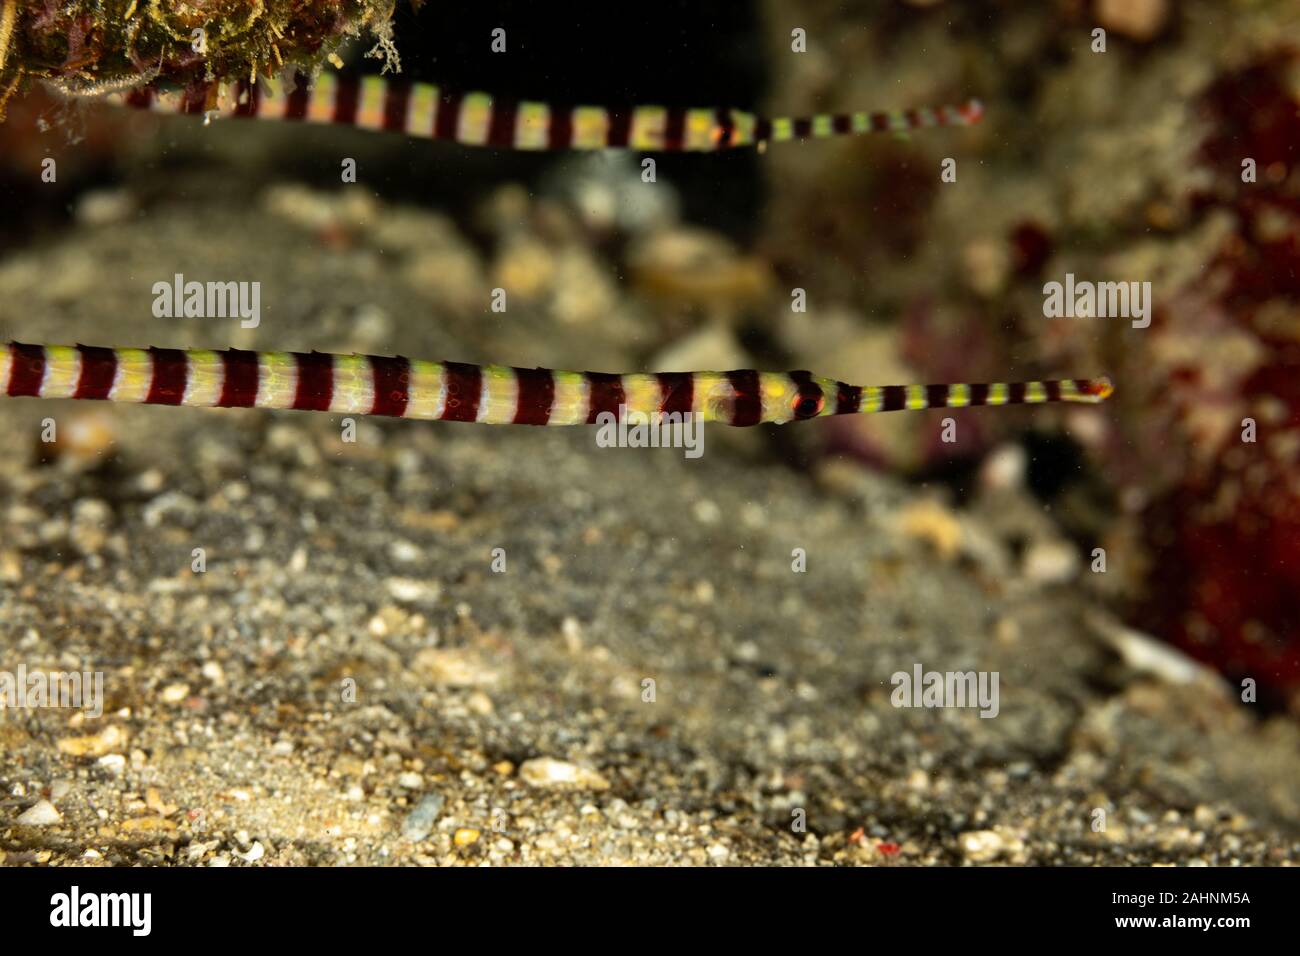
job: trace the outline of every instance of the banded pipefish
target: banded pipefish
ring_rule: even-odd
[[[96,399],[120,402],[203,407],[255,407],[495,424],[572,425],[596,423],[603,412],[616,416],[699,413],[705,420],[740,426],[811,419],[826,416],[906,410],[1062,402],[1100,403],[1114,390],[1107,378],[976,384],[854,386],[803,371],[777,373],[750,370],[637,374],[573,372],[409,360],[401,357],[309,353],[46,346],[11,343],[0,354],[0,395],[16,397]]]
[[[325,73],[312,80],[297,72],[276,78],[170,91],[154,83],[108,96],[110,101],[137,108],[172,113],[298,121],[394,131],[408,136],[456,141],[461,144],[519,150],[539,150],[628,148],[649,152],[709,152],[795,140],[889,132],[902,133],[932,127],[973,125],[983,117],[982,105],[974,99],[963,105],[769,119],[736,109],[694,109],[641,105],[624,109],[595,106],[562,107],[541,102],[504,100],[485,93],[454,93],[430,84],[405,82],[377,76],[355,77]]]

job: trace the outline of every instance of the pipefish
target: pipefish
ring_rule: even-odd
[[[766,372],[751,370],[612,374],[412,360],[402,357],[257,351],[35,345],[11,343],[0,354],[0,394],[14,397],[94,399],[118,402],[200,407],[255,407],[495,424],[558,425],[594,424],[604,412],[621,419],[629,415],[700,414],[703,420],[738,426],[805,420],[827,416],[924,409],[1066,402],[1097,404],[1112,395],[1113,386],[1107,377],[982,384],[855,386],[802,371]]]
[[[511,150],[590,150],[628,148],[648,152],[710,152],[743,147],[765,148],[768,143],[892,132],[904,133],[925,128],[972,125],[980,121],[984,110],[977,99],[962,105],[765,119],[747,111],[725,108],[558,106],[542,102],[509,100],[478,92],[458,94],[427,83],[413,83],[377,76],[354,77],[323,73],[311,81],[299,72],[282,79],[247,80],[169,91],[154,83],[108,97],[112,103],[159,112],[334,124]]]

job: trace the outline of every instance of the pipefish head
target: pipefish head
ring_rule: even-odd
[[[815,382],[820,381],[828,388],[834,388],[830,380],[816,380],[807,372],[786,373],[757,371],[744,369],[721,372],[695,373],[696,408],[703,413],[705,420],[734,425],[779,424],[800,419],[816,417],[826,410],[825,392]]]

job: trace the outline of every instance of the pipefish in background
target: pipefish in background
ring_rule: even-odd
[[[977,99],[963,105],[766,119],[742,110],[639,106],[622,109],[594,106],[562,107],[541,102],[504,100],[485,93],[453,93],[431,84],[398,81],[376,76],[354,77],[323,73],[313,81],[299,73],[284,79],[241,80],[225,86],[215,83],[182,91],[166,91],[155,83],[107,96],[115,104],[170,113],[298,121],[400,132],[408,136],[456,141],[461,144],[519,150],[540,150],[628,148],[650,152],[710,152],[743,147],[765,148],[768,143],[888,132],[901,133],[932,127],[973,125],[981,120],[984,110]]]
[[[603,412],[616,416],[699,413],[704,420],[742,426],[860,413],[1056,402],[1101,403],[1114,391],[1107,377],[985,384],[855,386],[803,372],[734,371],[633,374],[571,372],[411,360],[399,357],[310,353],[48,346],[11,343],[0,355],[0,394],[15,397],[64,398],[201,407],[254,407],[497,424],[558,425],[594,424]]]

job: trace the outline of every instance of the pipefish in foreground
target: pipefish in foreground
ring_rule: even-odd
[[[111,102],[148,110],[185,114],[301,121],[399,132],[408,136],[456,141],[461,144],[519,150],[540,150],[628,148],[649,152],[709,152],[741,147],[765,148],[767,143],[888,132],[902,133],[930,127],[974,125],[984,113],[977,99],[960,106],[927,107],[870,113],[821,114],[800,118],[763,118],[742,110],[639,106],[622,109],[593,106],[562,107],[540,102],[506,100],[484,93],[453,93],[430,84],[399,81],[376,76],[352,77],[323,73],[312,81],[302,74],[286,79],[239,80],[225,88],[215,83],[182,91],[166,91],[155,83],[107,97]]]
[[[1108,377],[985,384],[854,386],[801,371],[763,372],[751,370],[621,374],[558,371],[411,360],[401,357],[309,353],[47,346],[10,343],[0,354],[0,394],[15,397],[94,399],[118,402],[207,407],[254,407],[497,424],[556,425],[595,424],[603,412],[616,416],[699,413],[704,420],[739,426],[805,420],[824,416],[909,410],[1058,402],[1100,403],[1113,393]]]

